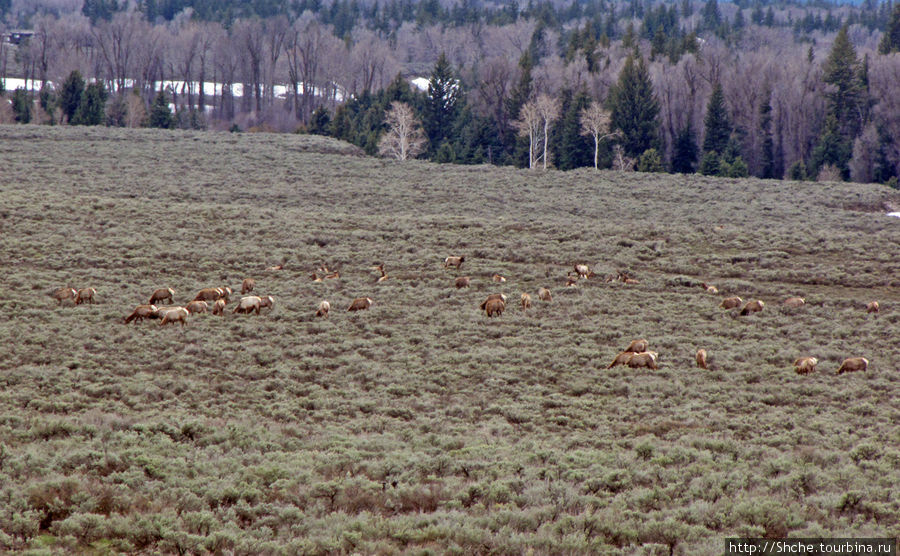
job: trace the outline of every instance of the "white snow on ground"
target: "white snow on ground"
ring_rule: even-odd
[[[887,213],[887,216],[895,217],[900,218],[900,212],[890,212],[892,213]]]

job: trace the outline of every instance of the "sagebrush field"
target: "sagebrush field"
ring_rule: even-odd
[[[391,162],[361,156],[354,147],[310,136],[0,126],[0,525],[0,550],[44,553],[389,554],[720,554],[727,536],[898,537],[900,528],[900,219],[884,216],[884,201],[897,202],[896,192],[876,185],[801,183],[590,171],[563,172]],[[258,315],[232,314],[236,292],[223,317],[195,314],[184,328],[153,320],[125,325],[122,319],[157,288],[171,287],[182,305],[203,287],[239,286],[245,276],[256,279],[256,292],[275,297],[275,307]],[[659,370],[605,367],[634,338],[646,338],[659,354]],[[97,305],[58,305],[50,294],[62,286],[97,288]],[[717,305],[728,295],[766,301],[763,312],[742,317]],[[477,307],[493,291],[511,297],[503,316],[489,320]],[[869,371],[835,376],[842,359],[857,356],[869,358]],[[590,264],[598,276],[564,287],[574,263]],[[791,363],[805,354],[820,359],[816,373],[797,376]],[[308,277],[323,264],[342,278],[315,283]],[[635,286],[602,279],[623,269],[640,280]],[[369,311],[346,312],[353,297],[372,297]],[[696,349],[708,349],[712,370],[695,368]],[[466,256],[459,273],[440,264],[449,254]],[[323,298],[333,305],[327,320],[313,316]],[[536,298],[526,313],[516,303],[522,291]],[[808,304],[788,310],[781,301],[797,294]],[[452,286],[456,275],[472,276],[469,290]],[[536,299],[542,285],[554,293],[549,304]],[[701,281],[718,286],[718,296],[700,289]],[[878,315],[864,311],[873,299],[882,305]],[[375,284],[381,262],[390,279]]]

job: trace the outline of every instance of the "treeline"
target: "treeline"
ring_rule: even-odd
[[[12,92],[8,119],[59,124],[147,125],[223,129],[299,130],[339,137],[377,155],[399,114],[409,114],[424,139],[415,155],[439,162],[508,164],[566,169],[588,166],[772,178],[831,179],[889,182],[900,176],[900,102],[895,91],[900,75],[900,5],[866,3],[860,6],[766,4],[762,2],[717,3],[591,2],[485,5],[475,2],[319,2],[315,0],[236,2],[93,0],[80,5],[81,13],[29,13],[20,9],[16,16],[29,18],[36,35],[17,46],[0,43],[0,72],[46,84],[37,96],[25,90]],[[84,117],[62,104],[64,85],[83,79]],[[428,91],[409,86],[412,77],[428,78]]]

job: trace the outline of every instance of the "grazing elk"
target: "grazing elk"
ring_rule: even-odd
[[[578,279],[579,279],[577,275],[571,275],[571,273],[567,275],[567,278],[565,286],[568,287],[576,287],[577,285]]]
[[[358,298],[354,299],[346,311],[355,311],[366,310],[370,308],[373,303],[372,299],[368,297],[363,298]]]
[[[505,308],[505,303],[504,299],[499,298],[495,298],[486,300],[484,304],[484,309],[488,317],[501,316]]]
[[[696,363],[698,368],[704,369],[708,369],[707,362],[707,351],[704,349],[699,349],[696,354]]]
[[[227,304],[229,300],[229,296],[232,292],[230,287],[218,288],[205,288],[199,291],[193,300],[194,301],[201,301],[214,302],[222,298]]]
[[[878,313],[880,309],[878,301],[873,301],[867,304],[867,314],[872,313]]]
[[[471,280],[469,276],[465,276],[463,277],[459,277],[455,279],[455,286],[457,289],[466,288],[470,287],[470,280]]]
[[[248,314],[255,311],[257,315],[261,312],[260,311],[262,300],[259,296],[246,296],[241,298],[237,305],[233,310],[233,314],[237,313],[244,314]]]
[[[649,346],[648,340],[644,339],[638,339],[631,341],[627,348],[622,352],[631,353],[635,353],[646,352]]]
[[[526,310],[532,306],[532,300],[531,296],[527,293],[522,293],[520,300],[521,300],[521,305],[524,312]]]
[[[253,291],[255,287],[255,280],[251,278],[245,278],[242,283],[241,290],[241,295],[244,295]]]
[[[274,300],[273,296],[269,295],[270,296],[260,296],[260,309],[265,308],[274,309]]]
[[[159,301],[167,300],[171,303],[174,303],[174,290],[171,288],[162,288],[154,291],[149,300],[147,304],[153,304]]]
[[[217,315],[224,316],[224,312],[226,304],[224,299],[216,300],[211,311],[213,315]]]
[[[171,323],[180,322],[183,328],[185,325],[189,313],[185,307],[175,307],[167,311],[162,315],[163,317],[160,322],[160,326]]]
[[[443,268],[449,268],[450,266],[454,266],[458,272],[460,266],[465,260],[465,256],[449,256],[444,259]]]
[[[60,288],[53,293],[52,297],[58,301],[58,305],[61,305],[63,301],[70,300],[74,303],[77,298],[78,291],[72,288]]]
[[[481,310],[485,310],[488,303],[493,300],[501,300],[504,304],[507,300],[507,295],[500,293],[495,293],[489,295],[479,306]]]
[[[806,303],[804,298],[798,297],[788,297],[783,303],[784,306],[790,308],[798,308],[802,306]]]
[[[268,271],[279,271],[284,269],[284,264],[278,264],[280,265],[271,266],[266,268],[265,270]]]
[[[623,351],[618,354],[614,359],[606,368],[609,369],[614,367],[618,365],[626,365],[631,357],[634,353],[627,351]]]
[[[153,318],[153,316],[157,314],[158,309],[155,305],[149,304],[142,304],[137,306],[133,312],[124,319],[124,323],[127,324],[134,320],[136,322],[141,321],[145,318]]]
[[[718,290],[716,286],[702,282],[700,285],[705,291],[709,293],[716,294],[718,293]]]
[[[655,352],[642,352],[638,353],[633,353],[627,362],[627,366],[631,368],[639,368],[643,367],[655,370],[658,369],[657,362],[658,354]]]
[[[793,364],[797,374],[805,375],[815,371],[818,359],[814,357],[802,357],[795,360]]]
[[[92,305],[94,302],[94,296],[96,293],[96,289],[91,287],[77,290],[77,294],[75,300],[76,305],[88,302]]]
[[[758,300],[751,300],[746,303],[741,310],[740,315],[745,315],[762,311],[765,305],[764,301]]]
[[[538,298],[542,301],[548,302],[552,301],[552,297],[551,293],[549,289],[545,287],[542,287],[538,289],[537,295],[538,293]]]
[[[720,308],[727,309],[731,309],[739,307],[743,302],[740,297],[735,296],[733,297],[729,297],[724,299],[719,306]]]
[[[498,283],[502,283],[507,281],[507,279],[503,276],[496,273],[492,275],[492,281]]]
[[[326,300],[324,300],[319,303],[318,308],[315,314],[316,317],[322,317],[327,318],[328,314],[330,310],[330,303]]]
[[[845,372],[849,372],[866,371],[869,363],[867,359],[860,357],[856,357],[854,358],[848,358],[843,361],[836,374],[839,375]]]
[[[386,281],[389,278],[384,269],[384,264],[382,263],[371,268],[380,272],[380,277],[377,278],[375,282],[378,283]]]
[[[587,265],[581,264],[575,264],[574,269],[578,277],[586,279],[590,277],[595,275],[591,268]]]
[[[195,300],[188,303],[185,308],[190,314],[203,313],[207,313],[209,309],[209,304],[205,301],[199,301]],[[221,301],[225,302],[223,300],[218,300],[215,302]]]

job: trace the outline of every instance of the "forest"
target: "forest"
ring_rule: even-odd
[[[327,135],[359,145],[367,154],[465,164],[490,164],[568,170],[581,167],[800,180],[878,182],[896,186],[900,170],[900,5],[867,1],[859,5],[774,3],[762,0],[654,2],[650,0],[504,3],[391,0],[258,0],[251,2],[195,0],[0,0],[0,66],[1,122],[293,132]],[[12,90],[4,85],[11,78],[24,79],[26,86]],[[12,41],[12,31],[23,29],[34,33]]]

